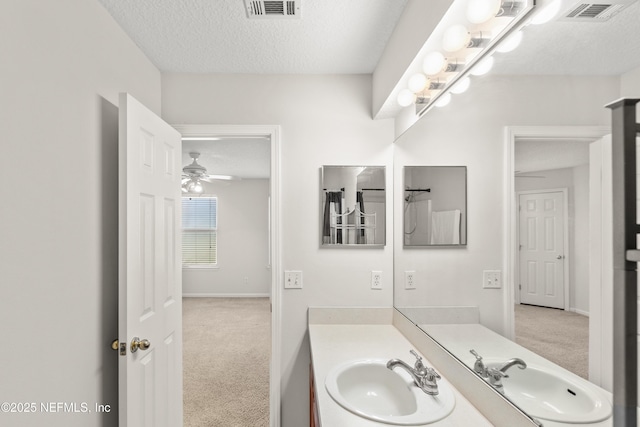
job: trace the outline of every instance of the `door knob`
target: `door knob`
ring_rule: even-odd
[[[148,349],[149,348],[151,344],[149,340],[145,339],[140,340],[140,338],[138,337],[134,337],[131,342],[130,349],[132,353],[135,353],[138,349],[143,350],[143,351]]]
[[[563,256],[562,255],[558,255],[557,258],[558,260],[563,259]]]

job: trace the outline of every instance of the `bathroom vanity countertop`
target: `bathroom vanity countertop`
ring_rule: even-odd
[[[419,326],[433,338],[444,345],[449,350],[459,358],[468,366],[473,367],[476,358],[470,353],[471,348],[475,350],[485,359],[493,359],[497,358],[507,360],[514,357],[521,358],[527,363],[562,372],[571,376],[579,382],[587,382],[587,381],[550,361],[479,324],[431,324]],[[612,418],[599,422],[586,424],[590,427],[612,427],[613,423]],[[573,424],[562,423],[545,420],[540,420],[545,427],[566,427]],[[608,398],[612,404],[612,394],[606,390],[600,389]]]
[[[413,347],[400,331],[390,324],[316,324],[309,322],[309,336],[317,405],[321,426],[326,427],[376,427],[389,425],[360,417],[344,409],[331,398],[324,385],[327,374],[335,366],[351,360],[369,358],[393,359],[399,358],[413,365],[414,358],[409,352]],[[488,427],[493,425],[443,377],[441,381],[452,387],[456,399],[453,411],[448,417],[427,425],[438,427]],[[425,356],[421,355],[426,366],[433,366]]]

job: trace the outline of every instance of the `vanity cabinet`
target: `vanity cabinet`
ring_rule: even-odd
[[[310,416],[310,427],[321,427],[319,420],[318,413],[316,396],[315,391],[315,381],[314,376],[313,367],[310,363],[309,374],[309,396],[310,408],[309,412]]]

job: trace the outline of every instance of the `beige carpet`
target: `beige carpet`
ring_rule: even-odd
[[[271,353],[270,307],[268,298],[183,298],[184,427],[269,427],[269,365]]]
[[[589,318],[579,314],[562,310],[528,305],[515,304],[515,326],[516,342],[526,348],[550,360],[568,370],[588,380],[588,372]]]

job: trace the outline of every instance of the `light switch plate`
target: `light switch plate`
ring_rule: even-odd
[[[488,289],[498,289],[502,287],[502,283],[501,272],[500,270],[484,270],[483,273],[483,288]]]
[[[285,280],[284,287],[286,289],[302,289],[303,286],[302,271],[296,271],[290,270],[292,271],[285,271],[284,280]]]

